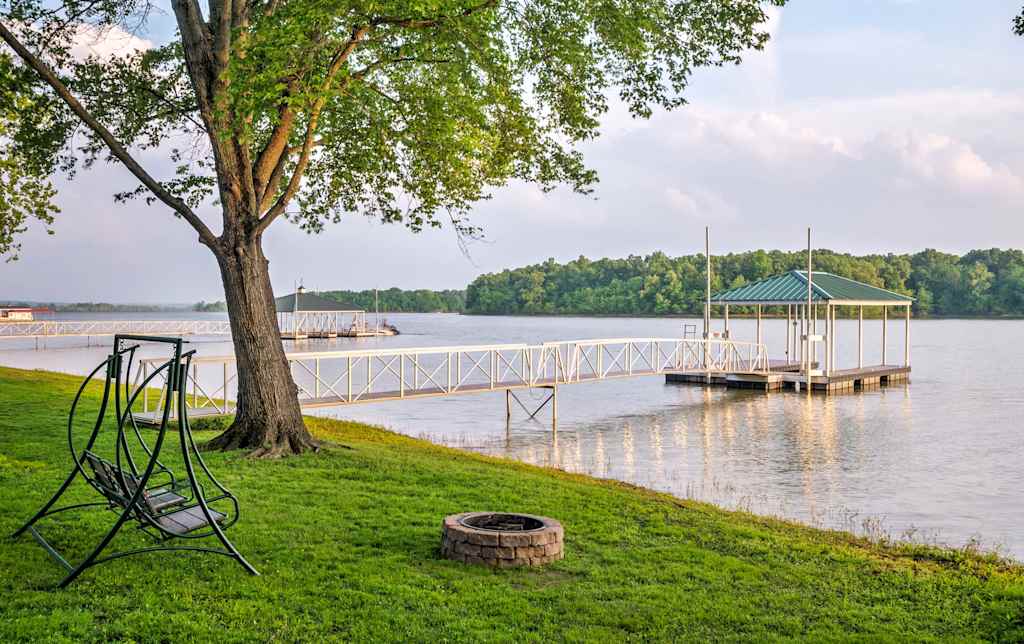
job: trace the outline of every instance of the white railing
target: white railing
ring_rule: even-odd
[[[624,377],[670,373],[767,373],[770,369],[764,344],[717,340],[646,338],[628,338],[552,342],[539,345],[516,344],[407,348],[402,349],[287,353],[287,358],[302,407],[319,407],[498,390],[554,386]],[[237,372],[234,356],[196,357],[186,381],[189,407],[200,414],[230,414],[237,389]],[[134,381],[139,383],[164,362],[160,359],[141,360]],[[143,392],[143,412],[151,412],[150,401],[162,401],[162,397]]]
[[[121,334],[154,335],[207,335],[230,334],[230,322],[217,320],[168,321],[164,320],[144,321],[90,320],[35,320],[29,321],[0,323],[0,338],[59,336],[95,336]]]

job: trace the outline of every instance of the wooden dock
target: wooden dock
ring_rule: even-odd
[[[721,373],[712,373],[709,380],[707,374],[693,371],[679,372],[665,372],[665,382],[718,386],[763,391],[805,391],[806,375],[802,373],[800,364],[773,360],[771,371],[766,373],[741,372]],[[817,393],[835,393],[853,391],[908,382],[912,367],[893,365],[875,365],[856,368],[837,370],[828,375],[811,375],[811,391]],[[818,365],[811,365],[816,371]]]

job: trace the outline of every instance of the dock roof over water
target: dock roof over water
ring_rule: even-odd
[[[710,300],[715,304],[752,305],[776,305],[803,304],[807,302],[807,282],[806,271],[795,270],[717,293]],[[812,301],[818,303],[893,306],[905,306],[914,302],[911,297],[826,272],[813,271],[812,276]]]
[[[347,312],[361,311],[361,310],[336,301],[324,298],[301,290],[295,293],[276,298],[275,305],[277,313],[310,312]]]

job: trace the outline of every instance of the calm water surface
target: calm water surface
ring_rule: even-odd
[[[443,444],[562,469],[622,480],[683,496],[858,532],[883,530],[896,537],[912,531],[916,538],[960,545],[972,539],[1024,560],[1024,321],[919,321],[913,323],[911,342],[913,373],[912,384],[826,397],[760,393],[669,384],[654,376],[560,387],[558,431],[553,433],[549,416],[530,422],[520,410],[506,425],[503,392],[383,403],[317,411],[326,415],[369,422]],[[679,337],[683,321],[674,319],[481,317],[407,314],[388,316],[404,331],[400,337],[363,340],[312,341],[300,344],[304,350],[546,341],[609,337]],[[102,359],[103,347],[84,347],[84,339],[50,339],[39,352],[27,341],[0,340],[0,364],[82,373]],[[843,347],[840,366],[856,366],[856,321],[841,321],[838,336]],[[866,321],[865,362],[880,362],[880,321]],[[903,361],[903,320],[889,322],[889,363]],[[776,357],[782,349],[785,324],[767,320],[765,336]],[[200,355],[230,354],[230,344],[215,338],[196,338]],[[221,314],[130,314],[131,319],[223,318]],[[734,338],[751,339],[753,321],[733,320]],[[540,402],[548,392],[520,393],[521,398]],[[78,318],[124,318],[128,315],[80,314]]]

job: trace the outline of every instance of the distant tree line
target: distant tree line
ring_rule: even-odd
[[[49,309],[56,312],[91,312],[110,313],[133,312],[164,312],[189,310],[188,305],[161,305],[139,304],[117,304],[102,302],[54,303],[19,301],[0,301],[0,306],[13,307],[29,307]]]
[[[390,312],[462,312],[465,305],[465,290],[405,290],[397,288],[389,288],[378,292],[380,310]],[[318,291],[321,297],[334,300],[344,304],[349,308],[371,311],[375,310],[375,294],[373,290],[352,291],[344,290]]]
[[[192,306],[192,310],[198,312],[227,312],[227,307],[224,301],[209,302],[201,301]]]
[[[465,302],[465,290],[404,290],[397,287],[379,291],[379,304],[381,312],[462,312]],[[373,311],[375,307],[374,290],[353,291],[345,290],[317,291],[319,296],[338,302],[344,309],[357,309]],[[201,301],[193,306],[191,310],[205,312],[215,312],[226,311],[226,305],[224,301],[210,302]]]
[[[701,314],[705,292],[705,257],[701,254],[673,258],[659,252],[650,255],[592,261],[584,256],[564,264],[550,259],[544,263],[480,276],[466,289],[466,312],[477,314],[594,314],[598,315],[659,314]],[[960,256],[929,249],[917,253],[855,256],[820,249],[814,253],[814,268],[915,297],[913,309],[915,316],[981,316],[1024,315],[1024,252],[1017,250],[974,250]],[[712,291],[735,287],[783,272],[806,267],[806,253],[763,250],[712,257]]]

